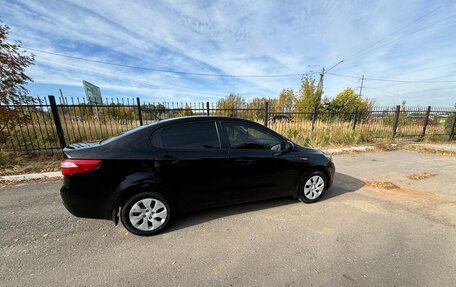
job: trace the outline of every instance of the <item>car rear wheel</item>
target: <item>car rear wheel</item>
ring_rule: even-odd
[[[317,171],[312,172],[306,176],[302,179],[298,194],[299,199],[304,202],[309,203],[315,202],[319,200],[322,196],[326,189],[327,185],[327,178],[325,174],[321,171]]]
[[[164,230],[169,224],[174,211],[168,199],[160,193],[152,192],[144,192],[134,195],[128,199],[123,206],[121,212],[121,220],[126,229],[132,233],[137,235],[146,236],[154,235]]]

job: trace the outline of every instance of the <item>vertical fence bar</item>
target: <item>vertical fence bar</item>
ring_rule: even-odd
[[[206,105],[207,116],[210,116],[210,104],[207,100]]]
[[[52,112],[50,104],[49,105],[48,100],[45,96],[44,98],[44,102],[46,109],[46,124],[49,128],[51,131],[52,140],[56,139],[55,138],[56,132],[54,132],[55,128],[55,123],[53,128],[53,123],[54,121],[52,116]],[[58,146],[54,146],[53,144],[52,148],[54,149],[58,149]],[[58,142],[58,139],[55,140]]]
[[[423,128],[421,136],[421,141],[424,138],[426,131],[429,121],[430,114],[431,110],[431,106],[428,106],[425,116]]]
[[[358,107],[355,107],[354,112],[354,116],[352,129],[355,130],[357,124],[358,116]]]
[[[453,122],[451,130],[450,129],[449,141],[453,140],[456,126],[456,112],[453,112]]]
[[[30,128],[33,130],[34,130],[33,125],[31,128],[30,125],[30,124],[26,122],[24,126],[25,128],[27,138],[29,141],[30,148],[30,152],[33,154],[35,154],[36,148],[34,144],[33,136],[32,135],[30,131]],[[22,105],[19,106],[22,113],[24,119],[31,120],[26,114],[25,111],[26,107],[28,110],[29,106],[29,104],[26,100]],[[30,122],[33,124],[33,121]]]
[[[268,117],[269,111],[269,105],[268,101],[265,101],[264,104],[264,126],[267,127],[268,125],[268,121],[269,115]]]
[[[22,138],[22,141],[25,147],[26,152],[29,153],[29,151],[29,150],[26,137],[25,138],[23,128],[21,124],[20,123],[18,127]],[[20,103],[14,103],[13,101],[13,109],[16,111],[18,111],[18,107],[22,107],[20,105]],[[30,152],[34,152],[32,151],[30,151]]]
[[[71,129],[72,125],[71,117],[71,113],[74,112],[74,109],[75,108],[71,109],[70,108],[67,104],[65,111],[65,113],[63,112],[63,108],[61,105],[62,109],[62,113],[63,127],[65,128],[64,131],[68,138],[71,143],[72,139],[71,141],[71,135],[70,130],[72,130],[73,132],[73,139],[76,138],[74,135],[74,129]],[[70,126],[70,129],[68,129],[67,118],[68,118]],[[67,101],[66,101],[67,103],[69,102]],[[71,111],[72,109],[73,111]]]
[[[17,132],[14,131],[14,127],[11,127],[10,129],[8,122],[6,122],[5,125],[6,129],[8,133],[8,138],[11,139],[11,146],[14,153],[16,153],[16,149],[15,147],[17,146],[19,151],[20,151],[20,147],[19,142],[17,135]],[[10,113],[9,103],[6,103],[5,107]],[[14,143],[14,139],[12,135],[12,133],[14,133],[16,137],[16,143]],[[6,143],[6,148],[8,145],[6,141]]]
[[[139,120],[141,127],[143,124],[143,120],[142,115],[140,102],[140,98],[138,97],[136,98],[137,102],[138,114]]]
[[[393,140],[396,136],[397,130],[399,119],[401,106],[397,104],[396,109],[393,123],[392,134],[392,135]]]
[[[76,109],[73,109],[73,115],[74,115],[73,119],[75,124],[73,124],[70,123],[70,125],[73,131],[74,139],[72,140],[77,141],[82,141],[84,140],[82,136],[81,130],[80,128],[78,115],[76,115]],[[73,97],[71,97],[72,105],[74,107],[75,107],[75,103]],[[66,123],[66,119],[67,118],[63,117],[64,123]],[[74,125],[76,125],[76,127],[77,129],[74,128]],[[77,132],[77,137],[76,134],[76,130]],[[77,100],[79,99],[77,98],[76,98]]]
[[[312,110],[312,131],[314,131],[316,122],[318,117],[317,107],[315,105]]]
[[[21,147],[17,129],[13,124],[11,127],[8,127],[8,123],[6,123],[6,126],[10,132],[10,134],[14,134],[16,141],[17,142],[14,142],[14,138],[11,135],[11,144],[13,147],[13,151],[16,152],[15,147],[17,147],[17,150],[20,151],[22,150]],[[6,103],[5,107],[8,111],[8,113],[12,111],[11,110],[9,103]]]
[[[56,103],[55,98],[53,95],[50,95],[48,96],[51,107],[51,109],[53,116],[54,121],[57,133],[59,139],[60,145],[62,149],[66,146],[65,138],[64,137],[64,133],[62,128],[60,119]]]

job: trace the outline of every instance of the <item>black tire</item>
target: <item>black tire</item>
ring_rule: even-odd
[[[171,223],[175,213],[175,208],[169,199],[163,194],[156,192],[151,192],[145,191],[133,195],[125,201],[121,209],[120,217],[123,225],[131,233],[142,236],[150,236],[158,234],[167,228]],[[141,208],[142,212],[136,212],[132,211],[132,215],[139,220],[137,225],[144,223],[143,229],[141,229],[133,224],[130,219],[130,211],[136,203],[136,209]],[[151,203],[149,207],[145,206],[142,201],[147,202],[150,200],[148,199],[152,199]],[[166,218],[161,218],[166,213]],[[154,223],[159,227],[154,228]],[[148,228],[153,228],[149,230],[143,230]],[[158,209],[154,211],[156,205]],[[137,216],[134,214],[140,214]]]
[[[328,186],[328,182],[327,177],[324,172],[323,172],[319,170],[315,170],[306,175],[301,179],[298,191],[298,199],[303,202],[308,203],[312,203],[317,201],[322,197],[326,190]],[[314,177],[318,176],[322,179],[323,183],[323,188],[321,192],[317,195],[317,193],[308,192],[308,193],[305,192],[306,184],[312,178],[316,178]],[[316,197],[311,196],[316,194]]]

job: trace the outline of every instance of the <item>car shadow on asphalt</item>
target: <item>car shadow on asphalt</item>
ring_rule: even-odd
[[[348,192],[353,192],[358,190],[362,188],[365,184],[362,180],[359,179],[346,174],[336,172],[333,185],[331,187],[324,195],[321,200],[324,201],[324,200],[328,200]]]
[[[280,198],[248,203],[216,208],[200,211],[192,212],[180,215],[174,223],[165,233],[181,229],[211,221],[215,219],[226,217],[243,213],[246,213],[293,204],[302,204],[301,202],[292,197],[286,197],[284,198]],[[358,179],[348,175],[340,173],[336,173],[333,185],[323,196],[320,201],[326,201],[349,192],[355,192],[364,186],[364,182]]]

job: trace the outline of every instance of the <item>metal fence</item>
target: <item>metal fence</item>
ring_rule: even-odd
[[[350,143],[373,142],[387,139],[417,141],[425,139],[434,140],[454,140],[455,130],[456,112],[454,108],[428,107],[374,107],[367,109],[357,107],[351,110],[323,107],[310,107],[301,112],[294,109],[282,109],[267,102],[244,103],[233,105],[204,102],[192,103],[163,102],[159,103],[141,102],[139,98],[119,99],[104,99],[103,104],[86,103],[84,99],[74,98],[58,98],[58,103],[53,95],[46,98],[36,98],[26,103],[19,103],[0,106],[0,149],[4,151],[33,154],[58,152],[69,143],[88,141],[97,141],[150,122],[173,117],[197,115],[220,115],[250,119],[269,127],[302,144],[324,145],[330,143]]]

